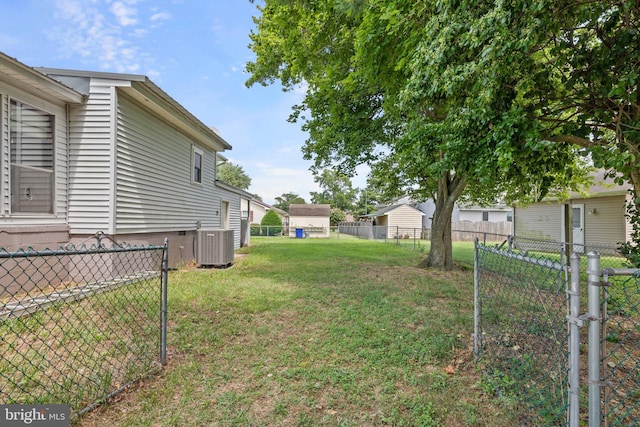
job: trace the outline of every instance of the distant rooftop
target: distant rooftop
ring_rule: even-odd
[[[291,204],[289,210],[289,216],[315,216],[330,217],[330,204]]]

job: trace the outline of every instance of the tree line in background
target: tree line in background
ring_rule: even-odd
[[[360,163],[372,166],[371,178],[381,190],[410,192],[420,199],[435,198],[430,251],[423,265],[452,269],[451,215],[455,202],[462,199],[479,204],[491,204],[499,197],[509,204],[538,201],[549,195],[562,197],[589,184],[588,170],[603,167],[617,180],[631,183],[634,188],[630,216],[638,213],[640,181],[640,2],[617,0],[518,0],[502,1],[452,0],[265,0],[259,5],[250,47],[257,57],[245,67],[250,76],[246,85],[280,83],[286,91],[305,87],[305,97],[293,109],[289,121],[300,123],[309,136],[302,150],[305,158],[313,161],[318,180],[323,178],[322,170],[331,169],[349,177]]]
[[[378,189],[372,186],[362,189],[353,188],[352,182],[350,177],[337,171],[326,169],[314,175],[314,180],[322,191],[310,193],[311,197],[310,204],[331,204],[331,224],[336,225],[347,218],[347,214],[351,214],[354,218],[374,212],[378,205],[390,202],[395,195],[385,195]],[[248,190],[251,184],[251,179],[241,166],[229,162],[218,165],[217,179],[242,190]],[[305,199],[294,193],[284,193],[275,199],[273,206],[288,213],[290,204],[306,204]],[[259,200],[263,200],[259,195],[254,195]],[[277,224],[261,224],[265,225],[279,225]]]

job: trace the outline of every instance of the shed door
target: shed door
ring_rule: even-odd
[[[573,251],[581,253],[584,252],[584,204],[572,204],[572,217],[573,239],[573,245],[574,243]]]

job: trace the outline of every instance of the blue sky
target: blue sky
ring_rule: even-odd
[[[299,125],[286,122],[292,106],[302,98],[301,92],[284,93],[279,85],[246,87],[245,63],[255,58],[248,47],[250,30],[254,27],[252,16],[260,13],[249,0],[5,0],[0,3],[0,15],[4,18],[0,30],[0,51],[30,66],[124,73],[145,75],[207,125],[217,128],[222,136],[233,146],[233,150],[223,153],[233,163],[241,166],[253,181],[248,191],[260,195],[266,203],[274,203],[276,197],[289,192],[297,193],[310,203],[309,191],[319,191],[308,168],[312,163],[302,159],[301,148],[306,138]],[[353,179],[354,186],[364,188],[363,177]]]

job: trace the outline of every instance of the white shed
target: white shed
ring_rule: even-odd
[[[291,204],[289,210],[289,237],[330,237],[330,205],[326,204]]]

